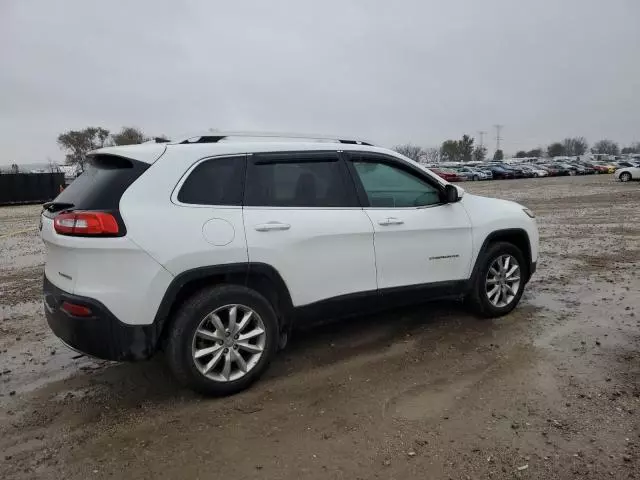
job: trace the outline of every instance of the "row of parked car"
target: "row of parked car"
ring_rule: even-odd
[[[612,162],[600,162],[588,160],[574,160],[560,161],[545,160],[535,163],[511,163],[495,161],[490,162],[448,167],[433,166],[429,169],[449,182],[501,179],[532,178],[537,177],[601,174],[612,174],[618,170],[628,168],[640,168],[640,160],[624,160]]]

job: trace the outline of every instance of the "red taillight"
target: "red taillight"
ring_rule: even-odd
[[[88,317],[92,315],[92,311],[88,307],[81,305],[75,304],[65,301],[64,301],[60,308],[71,315],[79,317]]]
[[[68,235],[116,235],[120,232],[117,220],[112,214],[104,212],[93,212],[77,211],[75,212],[59,214],[54,220],[54,227],[57,234]]]

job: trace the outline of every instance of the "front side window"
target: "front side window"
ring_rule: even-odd
[[[323,207],[328,208],[357,206],[354,188],[349,184],[344,165],[340,162],[336,154],[264,154],[256,156],[249,167],[245,204],[251,206],[300,207]]]
[[[419,207],[433,205],[441,203],[439,189],[414,174],[384,162],[366,160],[368,161],[354,161],[353,164],[363,186],[371,207],[385,208]]]
[[[236,156],[232,157],[215,158],[202,162],[193,169],[179,191],[177,198],[181,203],[203,205],[217,205],[221,206],[232,205],[238,206],[242,205],[243,189],[246,161],[245,156]]]

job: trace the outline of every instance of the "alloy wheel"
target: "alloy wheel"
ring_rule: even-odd
[[[485,292],[490,303],[494,306],[500,308],[508,306],[515,298],[519,292],[521,281],[521,272],[519,263],[513,255],[505,254],[497,257],[492,263],[487,274],[485,285]]]
[[[192,342],[192,357],[195,365],[201,374],[214,381],[223,382],[238,380],[251,371],[259,361],[265,349],[266,341],[266,330],[263,322],[259,315],[248,306],[237,304],[221,306],[205,316],[196,329]]]

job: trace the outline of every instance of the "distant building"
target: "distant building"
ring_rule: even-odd
[[[63,172],[65,176],[65,184],[67,185],[71,183],[81,172],[81,170],[78,165],[58,165],[59,171]]]
[[[61,165],[51,162],[53,163],[37,163],[0,165],[0,174],[25,173],[37,174],[38,173],[64,173],[66,185],[70,184],[81,172],[80,168],[76,165]]]
[[[15,164],[4,165],[0,165],[0,174],[19,173],[56,173],[61,172],[59,164],[54,163],[46,163],[41,163]]]

